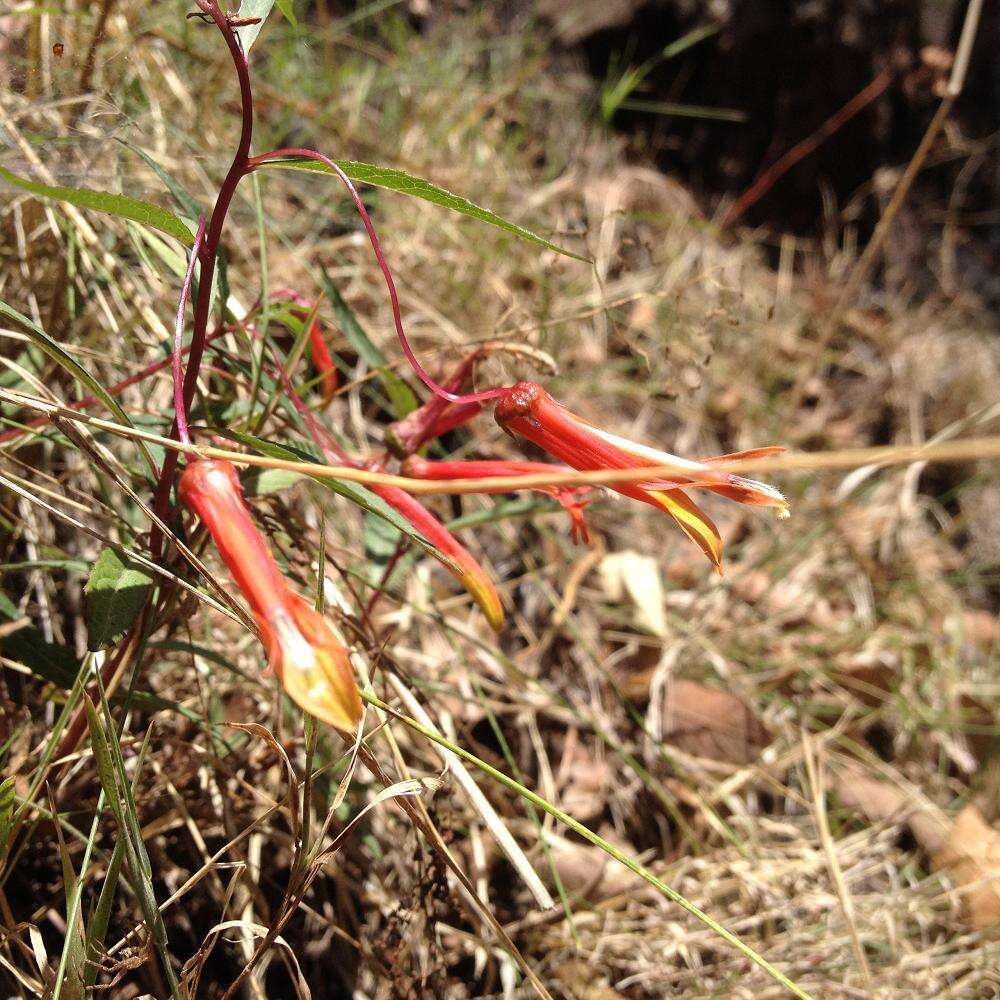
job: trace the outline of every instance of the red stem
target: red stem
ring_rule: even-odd
[[[506,392],[506,388],[500,387],[462,395],[451,392],[431,378],[414,354],[404,330],[396,287],[369,214],[353,183],[339,165],[323,154],[307,148],[293,147],[271,151],[254,157],[249,161],[249,169],[253,170],[271,160],[292,157],[311,159],[321,163],[337,175],[349,192],[361,217],[386,284],[391,305],[396,332],[403,351],[413,370],[430,390],[443,399],[455,403],[474,403],[498,398]]]
[[[182,362],[183,350],[183,336],[186,308],[190,293],[194,270],[205,233],[206,218],[202,215],[198,221],[198,225],[182,287],[175,323],[172,363],[174,391],[175,421],[179,438],[182,443],[191,444],[191,439],[188,425],[187,410],[183,394],[184,375]]]
[[[183,383],[183,412],[189,412],[193,399],[207,336],[213,282],[221,234],[229,208],[239,182],[249,171],[249,153],[252,139],[253,119],[253,99],[246,56],[228,19],[215,0],[197,0],[198,6],[213,19],[227,43],[238,78],[241,104],[241,133],[237,149],[228,172],[220,187],[200,252],[201,274],[194,310],[192,339],[189,360]],[[169,449],[165,457],[155,495],[154,508],[161,520],[165,520],[168,514],[170,490],[180,453]],[[153,559],[158,558],[162,550],[163,533],[155,523],[150,534],[150,552]],[[170,436],[177,436],[176,418]]]

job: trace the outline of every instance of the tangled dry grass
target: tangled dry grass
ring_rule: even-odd
[[[971,808],[988,828],[998,820],[997,638],[998,490],[994,465],[969,463],[788,476],[794,519],[783,523],[722,503],[711,509],[727,542],[727,574],[721,581],[653,511],[602,496],[588,508],[591,546],[571,545],[562,514],[541,500],[457,500],[437,505],[499,582],[510,618],[498,639],[432,560],[405,556],[370,615],[363,613],[397,543],[359,510],[314,486],[266,475],[253,480],[255,513],[306,594],[322,590],[380,695],[513,776],[635,857],[817,996],[998,996],[998,944],[969,901],[997,891],[996,847],[955,838],[954,817]],[[532,32],[498,29],[490,13],[469,14],[418,35],[391,9],[362,23],[271,28],[256,51],[260,140],[306,141],[332,154],[399,166],[459,192],[594,258],[583,266],[432,206],[383,192],[367,192],[399,282],[409,329],[422,354],[442,368],[479,338],[525,343],[557,359],[559,398],[616,432],[696,456],[773,443],[816,450],[996,433],[1000,375],[995,326],[970,292],[915,301],[904,283],[865,295],[824,344],[819,331],[853,256],[849,231],[815,243],[783,241],[775,269],[752,238],[727,238],[672,179],[633,163],[588,111],[589,83]],[[284,906],[306,839],[328,824],[324,846],[394,781],[440,777],[413,799],[376,802],[317,870],[275,943],[240,988],[250,997],[531,996],[536,990],[490,919],[500,926],[546,990],[557,997],[780,996],[781,988],[642,881],[499,785],[477,777],[485,806],[433,744],[389,719],[338,802],[349,749],[329,731],[311,745],[300,714],[281,701],[252,634],[195,598],[182,603],[133,660],[135,701],[113,710],[170,955],[190,996],[222,997]],[[202,205],[208,205],[234,139],[233,93],[214,39],[173,4],[110,11],[88,94],[76,96],[92,16],[35,16],[24,57],[63,37],[69,57],[0,96],[3,122],[26,172],[166,201],[162,183],[118,138],[143,148]],[[104,805],[89,743],[50,773],[42,753],[68,693],[5,657],[1,758],[30,824],[11,840],[0,887],[0,976],[5,996],[50,995],[66,937],[66,857],[77,871],[90,841],[82,913],[90,920],[121,830]],[[175,251],[139,229],[5,191],[1,293],[110,385],[164,355],[176,287]],[[51,433],[2,452],[2,475],[31,494],[2,493],[4,590],[21,621],[80,658],[86,647],[82,584],[106,537],[141,552],[149,522],[122,484],[138,487],[139,456],[129,443]],[[349,205],[327,181],[279,171],[240,192],[226,241],[230,290],[246,306],[261,289],[258,225],[266,239],[266,282],[316,295],[322,266],[385,354],[397,358],[382,286]],[[132,879],[114,897],[98,981],[112,997],[168,994]],[[360,452],[376,446],[388,407],[364,363],[330,324],[350,381],[324,416]],[[246,420],[250,392],[244,342],[228,336],[212,352],[198,423],[222,430]],[[76,389],[15,330],[3,331],[4,383],[46,397],[72,400]],[[164,430],[171,406],[168,372],[121,398],[135,424]],[[456,456],[524,454],[486,419],[447,440]],[[546,886],[533,891],[495,839],[506,826]],[[279,440],[297,433],[280,406],[266,429]],[[481,371],[482,382],[525,372],[507,359]],[[169,572],[199,582],[176,561]]]

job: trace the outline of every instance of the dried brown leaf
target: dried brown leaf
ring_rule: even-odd
[[[696,756],[742,765],[756,759],[762,750],[772,742],[770,734],[746,703],[733,694],[686,679],[677,679],[666,687],[663,712],[663,738],[686,752]]]
[[[988,825],[975,805],[968,805],[960,812],[954,822],[943,847],[932,858],[933,867],[937,870],[948,868],[959,887],[965,903],[970,923],[978,930],[990,930],[992,936],[1000,937],[1000,831]]]

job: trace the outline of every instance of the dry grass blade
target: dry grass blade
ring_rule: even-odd
[[[365,700],[389,714],[423,736],[480,769],[489,776],[517,793],[538,808],[559,820],[573,831],[605,852],[653,886],[670,900],[694,916],[793,994],[803,1000],[810,1000],[809,995],[745,943],[629,856],[526,787],[420,723],[396,711],[375,697],[365,694]]]
[[[442,746],[439,752],[442,760],[468,795],[475,809],[533,895],[537,904],[544,910],[554,907],[555,903],[525,854],[461,761],[456,755]],[[389,674],[389,683],[409,712],[428,729],[434,729],[433,722],[415,697],[395,674]]]
[[[54,414],[130,439],[159,444],[185,454],[228,461],[238,465],[281,470],[360,483],[398,487],[416,495],[453,494],[515,491],[551,486],[602,485],[645,481],[653,477],[668,478],[679,471],[676,465],[653,465],[639,469],[608,470],[459,479],[423,480],[343,466],[258,456],[210,446],[186,445],[168,438],[76,412],[20,393],[0,389],[0,397],[45,413]],[[1000,459],[1000,435],[921,445],[891,445],[823,452],[814,454],[796,453],[775,457],[734,461],[726,466],[728,472],[813,472],[843,470],[872,464],[897,465],[915,462],[965,462]]]

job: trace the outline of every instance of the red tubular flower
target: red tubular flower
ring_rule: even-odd
[[[336,640],[325,618],[289,587],[266,542],[254,524],[245,503],[234,465],[223,461],[201,460],[190,463],[179,478],[178,495],[185,506],[199,517],[209,531],[222,558],[249,605],[267,653],[269,663],[288,694],[302,709],[345,733],[355,731],[363,710],[346,650]]]
[[[499,630],[504,620],[503,608],[493,582],[471,554],[423,504],[400,488],[373,484],[369,487],[403,516],[429,541],[448,557],[453,565],[444,564],[473,598],[494,630]]]
[[[339,387],[339,376],[326,342],[322,326],[318,321],[314,321],[310,328],[309,335],[312,361],[317,373],[321,376],[322,396],[324,402],[330,402]]]
[[[318,320],[314,320],[309,329],[310,352],[314,368],[320,377],[321,394],[325,404],[331,400],[339,387],[339,375],[326,342],[323,326]],[[273,293],[271,297],[272,301],[288,301],[296,304],[288,310],[295,318],[305,321],[314,306],[306,297],[290,289],[282,289]]]
[[[404,457],[415,452],[427,442],[471,421],[481,412],[482,406],[478,401],[452,402],[433,393],[430,398],[408,415],[390,426],[386,435],[386,443],[397,457]],[[483,352],[482,348],[468,356],[445,383],[449,391],[459,392],[470,378],[476,362]]]
[[[470,479],[544,474],[567,471],[563,468],[546,463],[523,461],[485,460],[461,461],[430,461],[415,455],[405,460],[400,468],[403,474],[413,478],[433,480]],[[552,486],[548,487],[538,487],[537,491],[552,496],[564,509],[571,519],[571,534],[574,541],[589,542],[589,535],[583,511],[589,501],[580,498],[591,490],[589,486]],[[505,490],[484,488],[483,493],[508,492]]]
[[[595,427],[573,414],[536,383],[521,382],[507,389],[496,405],[496,420],[504,430],[521,435],[577,470],[628,469],[670,465],[669,482],[661,476],[650,482],[625,482],[609,484],[609,488],[623,495],[645,502],[669,514],[721,572],[722,543],[716,526],[687,495],[681,487],[704,489],[745,504],[777,508],[781,517],[788,514],[788,502],[771,486],[724,472],[724,465],[738,460],[772,454],[783,449],[767,448],[722,456],[702,462],[691,461],[626,440]]]

